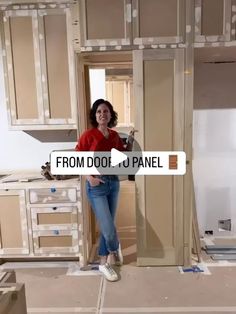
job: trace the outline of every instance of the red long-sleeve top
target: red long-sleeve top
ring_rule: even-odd
[[[125,149],[123,145],[123,143],[117,132],[111,129],[108,129],[109,133],[109,137],[108,138],[104,137],[104,136],[101,131],[100,131],[96,128],[91,128],[83,133],[79,139],[77,144],[75,148],[76,151],[111,151],[112,147],[120,151],[124,151]]]

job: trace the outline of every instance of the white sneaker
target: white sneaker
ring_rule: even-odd
[[[99,265],[99,270],[102,274],[103,272],[104,277],[109,281],[116,281],[118,280],[118,276],[117,274],[111,266],[110,264],[106,263],[102,265]]]

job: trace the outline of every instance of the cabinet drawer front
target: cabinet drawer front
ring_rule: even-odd
[[[38,255],[42,255],[45,253],[49,253],[49,256],[53,256],[57,255],[61,253],[78,253],[79,251],[79,246],[78,231],[76,230],[67,231],[63,230],[50,230],[44,231],[46,230],[42,231],[33,231],[33,237],[34,253]]]
[[[32,226],[33,230],[54,230],[56,225],[56,228],[62,230],[66,230],[77,229],[78,225],[78,208],[75,206],[62,207],[58,207],[54,206],[56,207],[48,207],[44,208],[44,207],[39,208],[35,207],[31,208]]]
[[[77,192],[76,188],[43,188],[41,189],[31,189],[29,192],[30,203],[33,204],[37,204],[43,203],[41,204],[59,203],[76,202],[77,200]]]

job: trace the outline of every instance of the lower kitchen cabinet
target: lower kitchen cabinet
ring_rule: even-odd
[[[29,255],[28,227],[27,222],[27,215],[25,197],[25,190],[0,190],[0,257],[7,255]]]
[[[35,258],[51,258],[56,257],[67,258],[78,258],[82,266],[85,263],[88,252],[85,253],[84,247],[88,247],[84,238],[84,219],[81,206],[80,189],[80,182],[76,179],[60,181],[49,181],[41,180],[33,182],[13,182],[5,183],[0,180],[0,258],[20,258],[24,257]]]

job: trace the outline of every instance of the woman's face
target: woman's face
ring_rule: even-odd
[[[105,104],[100,104],[97,109],[96,114],[96,120],[98,124],[99,125],[103,126],[107,126],[111,119],[111,113],[107,105]]]

